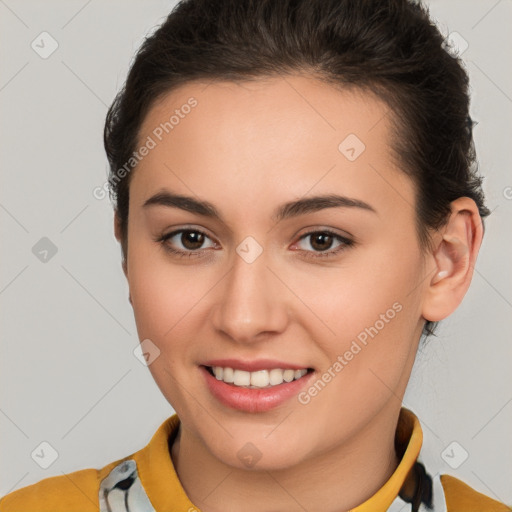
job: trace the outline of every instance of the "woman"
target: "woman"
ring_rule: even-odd
[[[457,309],[470,284],[488,213],[476,170],[468,103],[468,78],[459,61],[444,49],[443,38],[420,5],[406,1],[370,2],[331,0],[189,0],[181,3],[139,50],[124,87],[109,110],[105,127],[105,145],[111,168],[110,183],[115,205],[115,233],[120,245],[143,356],[159,388],[177,413],[164,422],[146,447],[99,470],[89,469],[45,480],[9,494],[0,501],[0,512],[57,510],[144,511],[383,511],[387,510],[486,511],[512,510],[447,474],[432,476],[418,459],[423,437],[418,417],[401,405],[422,334],[431,335],[437,323]]]

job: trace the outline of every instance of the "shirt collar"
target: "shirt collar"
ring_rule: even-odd
[[[415,463],[420,452],[423,440],[423,434],[421,426],[418,419],[413,412],[406,408],[402,407],[399,416],[395,437],[395,445],[398,452],[404,453],[399,464],[387,482],[371,497],[363,503],[350,511],[353,512],[373,512],[376,510],[387,510],[396,498],[408,478],[412,478],[411,470]]]
[[[188,510],[197,510],[185,493],[174,467],[169,450],[169,439],[175,435],[180,423],[179,417],[175,413],[161,425],[151,439],[147,446],[134,454],[132,458],[136,461],[140,480],[155,509],[159,511],[165,510],[170,512]],[[387,482],[370,498],[355,508],[350,512],[373,512],[377,510],[387,510],[397,497],[406,480],[411,477],[411,470],[417,459],[422,445],[423,435],[419,420],[411,410],[402,407],[399,416],[395,437],[395,444],[398,453],[403,453],[399,464]]]

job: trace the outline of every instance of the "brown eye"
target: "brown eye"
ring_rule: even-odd
[[[354,241],[328,230],[309,232],[302,236],[298,244],[307,239],[310,240],[309,245],[313,250],[301,249],[301,252],[305,254],[306,257],[316,258],[329,257],[333,257],[350,247],[354,245]],[[338,246],[331,250],[334,241],[338,241]]]
[[[327,233],[315,233],[314,235],[310,235],[311,237],[311,246],[315,249],[320,251],[324,251],[330,248],[332,244],[333,240],[333,236]]]
[[[209,246],[203,247],[206,240],[212,240],[206,234],[199,230],[193,229],[181,229],[161,236],[155,240],[162,245],[166,251],[180,257],[188,257],[197,256],[204,252],[204,248],[212,248],[216,245],[213,243]]]
[[[182,231],[181,235],[180,240],[183,246],[187,249],[191,250],[195,250],[200,249],[203,244],[206,236],[202,233],[197,231]]]

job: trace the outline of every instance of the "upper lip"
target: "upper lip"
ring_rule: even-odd
[[[294,364],[276,360],[268,359],[259,359],[250,361],[237,359],[217,359],[213,360],[209,360],[201,364],[204,366],[208,366],[212,367],[216,366],[221,367],[227,367],[252,372],[263,370],[278,369],[292,369],[297,370],[310,368],[306,365]]]

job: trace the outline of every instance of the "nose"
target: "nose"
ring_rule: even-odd
[[[251,344],[266,340],[283,332],[286,328],[289,321],[290,293],[278,276],[278,272],[273,268],[265,250],[253,261],[247,260],[235,252],[232,266],[222,281],[222,285],[218,290],[218,299],[213,312],[212,320],[215,328],[234,341],[241,344]]]

